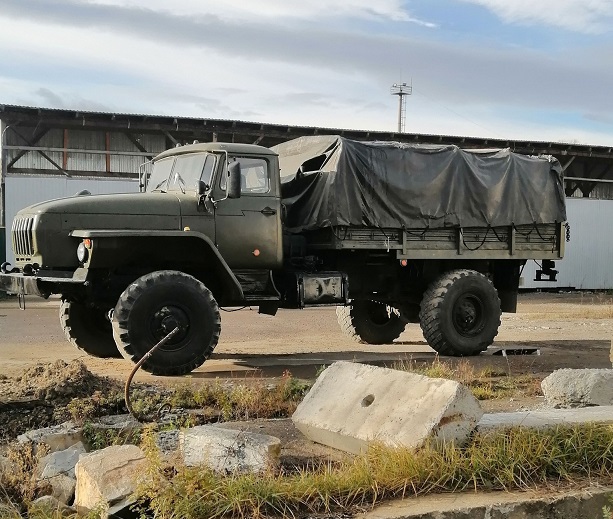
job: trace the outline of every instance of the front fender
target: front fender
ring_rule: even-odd
[[[81,229],[70,232],[71,237],[92,240],[88,258],[83,266],[88,269],[138,269],[149,268],[154,270],[167,268],[184,271],[197,277],[206,284],[219,285],[222,290],[214,290],[215,286],[209,286],[220,303],[227,305],[244,303],[244,295],[241,285],[210,238],[205,234],[195,231],[147,231],[125,230],[85,230]],[[216,279],[207,279],[202,273],[212,270]]]

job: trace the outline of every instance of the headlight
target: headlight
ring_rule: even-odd
[[[82,242],[78,245],[77,250],[77,256],[78,260],[81,264],[86,262],[88,258],[89,252],[87,248],[83,242]]]

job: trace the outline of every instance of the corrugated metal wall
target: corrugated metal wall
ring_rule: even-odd
[[[71,196],[83,190],[87,190],[94,194],[103,194],[129,192],[138,192],[138,181],[127,179],[77,178],[70,178],[62,176],[43,175],[39,176],[21,175],[7,175],[6,182],[6,256],[8,262],[13,262],[14,258],[11,248],[10,231],[14,217],[19,210],[30,205],[47,200]]]
[[[567,198],[567,217],[571,227],[571,240],[566,245],[566,251],[564,259],[556,263],[556,268],[559,272],[557,282],[534,282],[535,272],[539,267],[532,261],[527,262],[523,273],[524,288],[571,288],[587,290],[613,289],[613,228],[613,200],[600,200],[585,198]]]
[[[69,130],[64,141],[64,129],[51,129],[34,144],[35,147],[106,151],[106,132],[94,130]],[[109,154],[110,162],[109,173],[120,174],[135,174],[146,159],[135,145],[125,134],[117,132],[109,132],[109,149],[118,152],[132,152],[140,154],[134,156]],[[100,154],[68,152],[66,167],[68,171],[86,172],[103,175],[107,173],[106,154]],[[55,168],[44,156],[35,151],[29,151],[15,162],[11,169],[22,170],[54,170]],[[134,137],[145,150],[153,155],[160,153],[166,149],[165,136],[155,134],[141,134]],[[7,145],[18,146],[26,145],[25,140],[13,131],[8,131],[6,135]],[[44,151],[58,165],[63,166],[64,155],[62,151]],[[25,128],[19,127],[19,134],[28,139],[37,133],[35,128]],[[7,162],[11,162],[20,150],[7,150]]]
[[[565,258],[556,264],[559,271],[558,282],[534,282],[535,272],[538,267],[532,260],[527,263],[523,273],[523,288],[564,288],[568,287],[586,290],[613,289],[613,232],[611,228],[613,220],[613,200],[600,200],[584,198],[568,198],[567,203],[568,220],[571,226],[571,241],[566,244]],[[7,192],[6,199],[7,261],[13,261],[10,239],[10,230],[13,219],[18,210],[29,205],[46,200],[73,195],[82,190],[87,189],[93,194],[132,192],[138,192],[138,184],[137,180],[90,178],[68,178],[64,176],[51,176],[9,175],[6,179]]]

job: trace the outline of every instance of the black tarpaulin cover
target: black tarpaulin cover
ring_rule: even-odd
[[[295,232],[333,226],[360,226],[390,228],[425,228],[498,226],[553,223],[566,221],[562,168],[553,157],[530,157],[514,153],[507,149],[483,150],[464,150],[452,145],[416,145],[393,142],[359,142],[336,136],[315,136],[296,139],[271,148],[279,154],[283,202],[287,208],[286,228]]]

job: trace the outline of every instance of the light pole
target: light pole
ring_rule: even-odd
[[[398,133],[403,133],[405,130],[406,102],[406,96],[412,94],[412,84],[407,86],[407,82],[401,83],[394,83],[390,89],[390,93],[393,95],[397,95],[399,99],[398,116]]]

